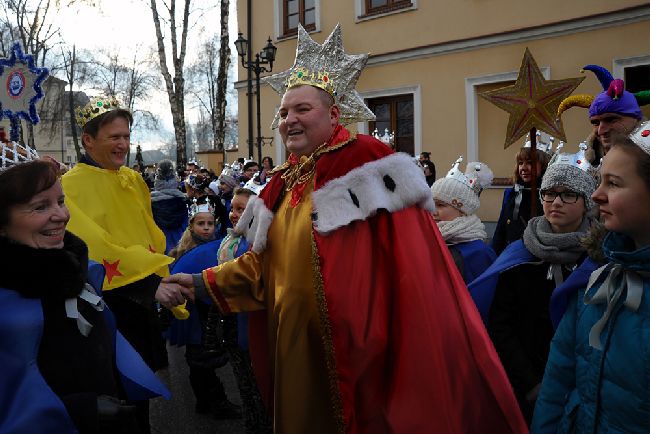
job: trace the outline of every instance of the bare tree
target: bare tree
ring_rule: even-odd
[[[68,84],[67,101],[70,132],[72,137],[78,162],[81,157],[81,146],[79,142],[78,131],[78,127],[76,123],[75,110],[75,106],[80,102],[76,101],[74,87],[81,87],[88,79],[94,69],[93,62],[89,60],[89,56],[86,52],[82,59],[77,56],[76,46],[72,44],[72,47],[66,50],[62,50],[63,67]]]
[[[181,18],[181,24],[177,26],[176,0],[169,0],[165,2],[161,2],[167,14],[166,28],[171,46],[171,61],[174,73],[173,78],[167,64],[167,51],[161,23],[161,18],[158,11],[157,0],[150,0],[153,20],[155,27],[161,73],[164,79],[168,96],[173,122],[177,147],[177,153],[176,158],[178,166],[184,167],[186,163],[186,139],[187,133],[186,129],[184,100],[185,82],[183,71],[186,51],[191,0],[184,0]],[[180,46],[178,32],[180,28]]]
[[[215,134],[214,143],[214,149],[224,150],[226,106],[227,104],[227,84],[228,70],[230,65],[231,53],[229,42],[228,24],[229,18],[229,0],[221,0],[220,29],[220,40],[219,59],[216,94],[216,106],[213,112],[213,129]],[[224,152],[224,162],[225,160],[225,150]]]

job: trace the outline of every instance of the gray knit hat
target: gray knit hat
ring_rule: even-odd
[[[575,154],[556,153],[551,160],[543,177],[540,189],[544,190],[560,186],[581,194],[585,200],[585,205],[588,210],[595,206],[591,197],[597,186],[596,176],[598,171],[590,164],[585,155],[585,151],[587,147],[585,143],[581,143],[579,152]]]
[[[446,203],[468,215],[474,214],[480,206],[479,196],[482,190],[491,184],[493,178],[493,174],[489,167],[485,164],[480,162],[471,162],[467,164],[465,174],[459,169],[459,165],[462,161],[462,157],[459,157],[445,177],[437,180],[431,187],[434,200],[438,200]]]
[[[154,184],[154,190],[173,189],[178,189],[178,183],[174,169],[172,161],[168,159],[159,161],[156,170]]]

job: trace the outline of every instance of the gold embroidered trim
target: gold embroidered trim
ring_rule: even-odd
[[[316,298],[318,306],[321,330],[326,359],[326,365],[329,379],[330,395],[332,400],[333,410],[337,432],[341,434],[345,434],[345,423],[342,400],[338,383],[338,377],[336,365],[334,345],[332,339],[327,303],[324,292],[324,283],[322,277],[320,266],[320,260],[313,232],[311,233],[312,253],[312,260],[314,268],[314,285]]]
[[[297,185],[303,184],[309,180],[314,174],[316,167],[316,162],[320,156],[326,153],[334,151],[339,149],[356,139],[356,134],[351,134],[349,139],[340,143],[330,146],[327,142],[321,145],[307,158],[293,166],[287,161],[282,165],[269,173],[274,173],[281,170],[288,169],[281,177],[285,184],[285,189],[287,192],[292,190]]]

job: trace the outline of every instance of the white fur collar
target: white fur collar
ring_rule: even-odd
[[[314,229],[321,234],[326,234],[336,229],[347,225],[356,220],[364,220],[374,215],[381,209],[393,212],[415,205],[432,212],[435,208],[432,195],[422,171],[416,164],[412,157],[404,153],[396,153],[378,160],[370,162],[352,170],[343,177],[332,180],[316,191],[312,193],[312,198],[314,211],[312,217]]]
[[[312,216],[314,230],[323,235],[358,220],[364,220],[376,214],[378,210],[385,209],[391,213],[415,205],[432,212],[435,208],[431,192],[422,171],[408,154],[398,153],[365,164],[352,170],[344,176],[330,181],[312,194],[313,211]],[[248,204],[235,229],[236,233],[243,233],[248,241],[253,244],[252,250],[260,254],[266,247],[267,233],[274,216],[259,197],[254,196],[249,199]]]

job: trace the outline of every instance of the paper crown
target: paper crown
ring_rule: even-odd
[[[588,148],[587,144],[584,142],[579,143],[579,150],[575,154],[567,153],[562,153],[563,143],[558,146],[548,165],[547,171],[552,165],[561,164],[571,166],[578,168],[594,177],[597,173],[597,168],[593,166],[586,157],[585,153]]]
[[[478,197],[484,188],[490,185],[493,179],[493,173],[486,164],[479,162],[471,162],[467,164],[466,171],[462,172],[459,167],[460,163],[463,161],[463,157],[459,155],[459,157],[452,166],[451,170],[447,174],[445,178],[453,179],[463,184],[474,192]]]
[[[551,160],[542,179],[540,189],[544,190],[558,186],[562,186],[579,193],[584,197],[585,205],[588,210],[595,206],[591,196],[596,188],[597,182],[598,169],[590,164],[586,157],[585,153],[587,146],[585,142],[579,144],[579,150],[576,154],[568,153],[560,153],[562,146],[559,146]]]
[[[267,184],[266,179],[262,180],[260,178],[260,172],[257,172],[253,177],[244,184],[243,188],[247,189],[251,191],[257,195],[259,195],[264,188],[265,188]],[[264,183],[261,182],[264,181]]]
[[[226,163],[223,168],[221,173],[220,176],[229,176],[235,179],[238,179],[242,174],[242,166],[239,162],[235,162],[230,165]]]
[[[650,91],[641,91],[634,94],[624,90],[624,82],[620,79],[615,79],[607,69],[598,65],[590,64],[584,66],[580,72],[591,71],[599,81],[604,91],[597,95],[581,94],[569,96],[562,101],[558,108],[557,115],[559,121],[563,112],[572,107],[580,107],[589,109],[589,116],[599,115],[603,113],[617,113],[641,119],[642,117],[640,106],[650,104]]]
[[[289,88],[301,85],[310,85],[327,91],[334,99],[335,103],[340,109],[340,123],[345,125],[351,123],[371,120],[375,120],[375,116],[355,89],[357,81],[368,59],[368,54],[349,55],[344,53],[340,25],[338,24],[322,45],[315,42],[299,23],[298,28],[298,38],[294,65],[287,70],[265,78],[266,82],[282,97]],[[279,121],[279,113],[277,113],[272,124],[272,128],[277,128]]]
[[[192,204],[188,206],[188,216],[190,221],[196,214],[206,212],[204,213],[209,213],[214,215],[214,210],[210,203],[206,202],[202,204],[197,204],[197,200],[195,197]]]
[[[86,124],[93,119],[103,114],[116,109],[120,109],[120,103],[118,99],[114,97],[101,96],[91,97],[89,102],[85,106],[76,108],[75,111],[76,122],[82,130]]]
[[[16,142],[10,141],[7,138],[4,129],[0,129],[0,171],[4,170],[15,165],[35,160],[39,158],[37,152],[26,144],[22,145]]]
[[[480,206],[480,201],[479,196],[483,189],[490,185],[493,179],[493,174],[489,167],[483,163],[479,162],[472,162],[467,164],[466,171],[462,172],[459,167],[463,159],[461,155],[456,161],[446,176],[435,181],[431,187],[433,198],[446,203],[468,215],[474,214]]]
[[[645,121],[638,126],[629,136],[631,140],[645,152],[650,155],[650,121]]]
[[[551,154],[555,138],[547,135],[545,139],[541,132],[537,130],[536,135],[536,149],[541,151],[547,154]],[[526,140],[522,148],[531,148],[532,144],[531,145],[530,134],[529,132],[526,137]],[[560,144],[564,144],[561,141]]]

